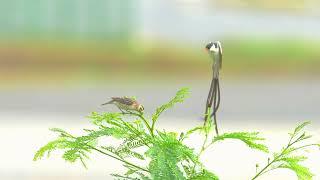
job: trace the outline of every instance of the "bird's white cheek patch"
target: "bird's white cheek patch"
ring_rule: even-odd
[[[218,52],[218,48],[213,47],[209,49],[211,50],[210,51],[214,52]]]

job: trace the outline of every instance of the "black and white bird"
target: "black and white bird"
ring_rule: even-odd
[[[119,108],[121,112],[128,111],[133,111],[142,112],[144,111],[144,107],[134,99],[133,98],[123,97],[112,97],[110,101],[103,104],[101,105],[113,104],[115,105]]]
[[[216,114],[220,104],[220,92],[219,77],[220,71],[222,67],[222,47],[220,41],[215,41],[217,42],[209,42],[205,47],[205,49],[209,54],[213,61],[212,70],[213,70],[212,79],[208,96],[207,101],[205,113],[205,121],[206,121],[209,115],[208,113],[209,109],[213,108],[212,109],[210,117],[214,117],[215,125],[217,129]]]
[[[222,67],[222,47],[220,42],[218,41],[214,42],[209,42],[206,46],[205,48],[213,60],[213,67],[212,65],[213,71],[213,78],[218,79],[219,79],[219,74],[220,70]]]

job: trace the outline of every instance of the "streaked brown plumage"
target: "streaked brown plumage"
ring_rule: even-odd
[[[131,98],[125,97],[112,97],[110,101],[101,105],[113,104],[116,105],[123,113],[123,110],[128,111],[132,111],[130,110],[141,112],[144,110],[144,107],[139,103],[135,100]]]

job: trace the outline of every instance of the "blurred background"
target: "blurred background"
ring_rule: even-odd
[[[48,127],[59,127],[72,130],[77,133],[77,129],[90,126],[85,117],[92,111],[117,111],[114,107],[101,107],[100,104],[106,101],[112,96],[135,96],[146,106],[146,113],[151,114],[156,107],[174,95],[180,87],[191,87],[192,95],[185,103],[166,113],[160,123],[161,127],[174,127],[174,130],[184,130],[195,125],[200,124],[211,79],[211,60],[205,52],[204,47],[208,41],[221,41],[223,48],[223,68],[221,74],[222,100],[219,115],[223,131],[257,130],[266,131],[272,146],[285,141],[286,132],[297,123],[307,119],[313,122],[311,130],[319,136],[320,124],[320,112],[318,108],[320,104],[320,22],[320,2],[316,0],[262,0],[258,1],[246,0],[135,0],[12,0],[0,2],[0,137],[2,144],[0,150],[0,179],[106,179],[110,178],[109,173],[120,169],[121,164],[109,159],[93,158],[88,171],[78,165],[70,165],[57,158],[32,163],[33,153],[42,145],[54,137],[48,131]],[[238,157],[239,162],[235,162],[233,175],[229,173],[233,166],[225,162],[216,167],[213,162],[220,161],[212,154],[211,168],[223,179],[248,179],[248,174],[253,174],[255,170],[255,162],[261,160],[255,157],[251,158],[250,153],[254,153],[239,145],[248,156],[245,160]],[[278,173],[273,179],[281,178],[294,179],[294,175],[285,172]],[[315,179],[320,179],[319,164],[309,162],[312,169],[319,174]],[[320,155],[312,157],[314,162],[319,161]]]

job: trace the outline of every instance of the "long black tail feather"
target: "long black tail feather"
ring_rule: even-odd
[[[205,113],[205,124],[209,115],[208,112],[209,107],[210,108],[212,108],[212,114],[210,115],[211,119],[213,117],[214,122],[215,126],[215,130],[218,136],[219,132],[218,131],[217,117],[216,115],[219,107],[220,105],[220,99],[221,95],[220,88],[219,79],[213,78],[211,84],[207,100],[206,108]]]

